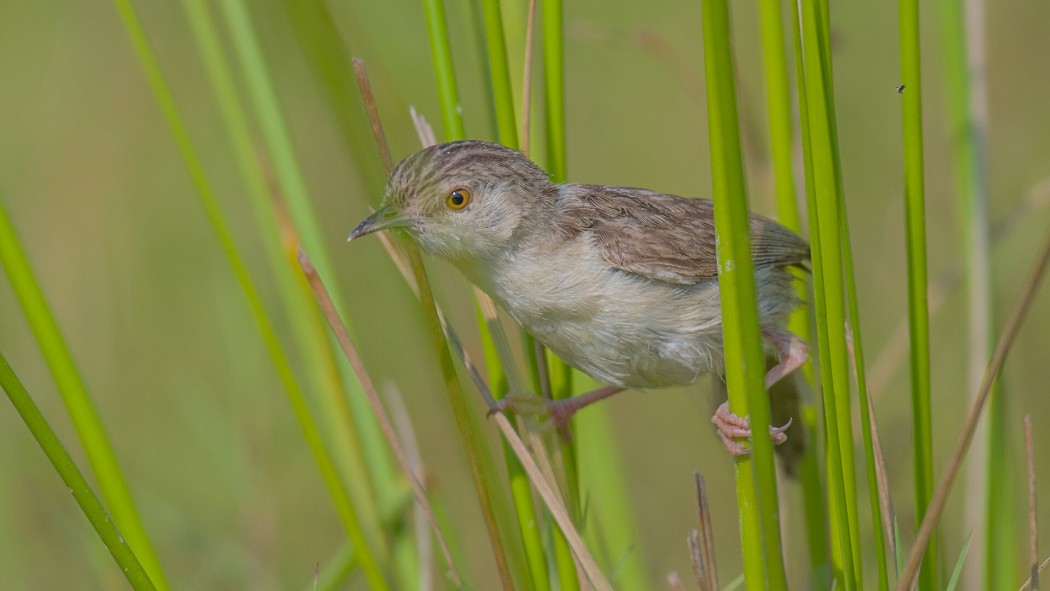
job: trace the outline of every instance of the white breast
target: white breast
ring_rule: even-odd
[[[610,267],[585,239],[560,244],[562,265],[555,265],[545,256],[506,257],[483,274],[476,269],[463,269],[471,279],[494,298],[516,321],[565,361],[603,383],[634,388],[653,388],[692,383],[699,375],[721,368],[722,356],[720,312],[716,280],[709,280],[690,286],[673,285],[651,280]]]

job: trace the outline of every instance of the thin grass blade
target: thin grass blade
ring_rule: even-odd
[[[4,356],[0,352],[0,386],[7,394],[9,399],[63,481],[109,551],[127,580],[136,591],[153,591],[156,587],[96,495],[39,410]]]

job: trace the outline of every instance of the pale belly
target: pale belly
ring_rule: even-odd
[[[603,383],[630,388],[645,389],[691,384],[700,376],[713,371],[720,372],[723,362],[721,324],[717,319],[692,329],[656,328],[642,324],[629,315],[606,312],[588,320],[566,320],[556,323],[519,314],[515,317],[528,331],[569,364]]]
[[[601,264],[582,264],[594,251],[582,248],[572,269],[558,269],[544,263],[511,263],[504,266],[502,274],[484,275],[463,268],[468,277],[486,292],[527,331],[566,362],[604,384],[641,389],[688,385],[706,373],[723,373],[724,363],[721,316],[717,279],[706,279],[692,285],[676,285],[650,279]],[[790,290],[791,275],[784,269],[767,268],[758,269],[759,313],[762,326],[782,325],[796,304],[781,297],[769,297],[772,290]]]
[[[606,267],[586,275],[548,269],[518,269],[491,283],[480,277],[475,281],[527,331],[569,364],[605,384],[644,389],[689,384],[705,373],[721,370],[723,364],[721,323],[716,281],[711,280],[690,286],[681,286],[652,281],[639,276]]]

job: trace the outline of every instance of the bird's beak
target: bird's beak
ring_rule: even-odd
[[[348,242],[356,238],[389,228],[406,227],[413,224],[413,218],[402,213],[396,205],[392,204],[383,207],[369,216],[353,229],[348,238]]]

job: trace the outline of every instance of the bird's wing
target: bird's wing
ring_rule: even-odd
[[[586,233],[591,236],[608,262],[617,268],[656,280],[678,284],[693,284],[703,279],[717,277],[717,263],[712,201],[704,199],[690,199],[638,189],[587,185],[567,185],[562,187],[554,223],[556,238],[569,239]],[[761,216],[750,215],[752,257],[756,266],[779,266],[802,265],[809,257],[809,248],[805,240],[779,224]]]

